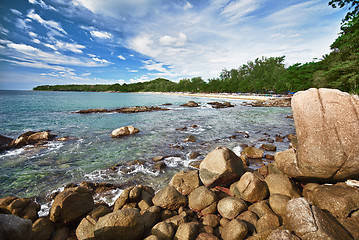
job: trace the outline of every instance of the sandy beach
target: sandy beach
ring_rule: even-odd
[[[198,97],[217,98],[232,99],[251,100],[255,100],[264,101],[275,98],[277,97],[271,96],[251,95],[244,95],[225,93],[219,93],[221,94],[213,93],[191,93],[173,92],[139,92],[142,93],[161,94],[168,95],[189,96]]]

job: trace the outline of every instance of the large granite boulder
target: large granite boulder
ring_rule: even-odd
[[[268,196],[269,192],[267,184],[259,178],[257,174],[249,172],[246,172],[240,179],[240,180],[236,182],[231,185],[230,190],[232,194],[241,198],[248,202],[256,202],[260,201],[264,199]]]
[[[32,224],[30,219],[24,219],[17,216],[6,214],[0,214],[0,239],[3,240],[10,240],[14,239],[19,240],[29,240],[32,228]]]
[[[54,224],[47,218],[39,218],[34,222],[32,226],[32,230],[30,239],[33,240],[49,240],[55,228],[54,229]]]
[[[312,190],[310,194],[308,194],[310,200],[317,206],[322,210],[326,210],[330,213],[337,218],[346,218],[350,216],[353,212],[359,210],[359,189],[349,186],[344,183],[338,183],[334,185],[322,185],[317,187]]]
[[[194,211],[199,212],[205,215],[208,214],[214,213],[217,209],[217,195],[205,186],[201,186],[196,189],[189,194],[188,199],[188,204],[190,208]]]
[[[56,196],[53,203],[51,207],[49,216],[51,221],[56,223],[60,223],[69,224],[75,221],[79,220],[94,208],[94,202],[91,191],[86,188],[82,187],[77,187],[73,188],[68,188],[63,191]]]
[[[336,219],[323,211],[316,206],[309,203],[307,199],[303,198],[294,198],[288,202],[287,206],[287,210],[286,219],[288,225],[288,229],[303,240],[317,240],[321,239],[336,240],[343,240],[354,239],[351,235]]]
[[[292,100],[292,107],[298,142],[296,153],[292,150],[287,150],[284,157],[281,153],[277,153],[275,159],[280,170],[292,177],[306,179],[313,179],[325,181],[336,181],[345,180],[349,178],[359,178],[359,97],[354,95],[331,89],[312,89],[306,91],[302,91],[295,94]]]
[[[194,171],[189,171],[187,172],[181,171],[175,174],[173,178],[171,180],[169,184],[171,186],[172,186],[179,192],[183,195],[187,195],[189,194],[195,189],[200,186],[200,182],[198,170],[192,170]]]
[[[276,194],[280,194],[292,198],[300,197],[300,191],[296,188],[292,182],[286,175],[280,174],[270,174],[265,178],[265,182],[266,182],[269,189],[270,195]]]
[[[14,215],[18,216],[22,218],[29,219],[33,222],[38,218],[38,212],[40,209],[40,204],[39,204],[28,198],[6,197],[1,199],[0,200],[0,212],[6,213],[10,213]]]
[[[180,193],[173,187],[172,186],[168,186],[158,191],[160,192],[157,192],[152,200],[154,205],[167,209],[172,210],[176,210],[182,206],[186,206],[187,204],[187,197],[184,196]]]
[[[218,212],[220,213],[223,218],[232,219],[236,218],[239,214],[246,210],[247,210],[247,205],[244,200],[241,199],[236,197],[233,197],[229,196],[231,197],[226,197],[220,200],[217,205]]]
[[[120,210],[108,214],[100,218],[99,219],[95,226],[94,235],[97,240],[115,240],[119,239],[124,240],[132,240],[141,239],[144,232],[144,225],[143,220],[139,211],[135,208],[130,208],[126,209]]]
[[[242,160],[232,151],[225,147],[218,147],[213,151],[209,153],[201,163],[200,166],[199,176],[204,185],[209,186],[225,186],[230,184],[239,179],[245,172]]]

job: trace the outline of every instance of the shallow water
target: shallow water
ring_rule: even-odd
[[[0,154],[0,197],[15,195],[21,197],[42,196],[68,183],[86,181],[107,182],[121,184],[147,184],[157,189],[167,183],[172,176],[180,170],[190,168],[189,154],[193,151],[198,151],[201,155],[197,160],[203,159],[207,153],[219,146],[225,146],[239,153],[241,144],[260,146],[260,139],[269,137],[274,139],[275,134],[284,135],[294,132],[293,120],[284,117],[291,114],[290,108],[254,108],[240,105],[244,100],[230,100],[236,107],[216,110],[206,103],[213,101],[222,101],[218,99],[150,94],[124,93],[51,92],[20,91],[0,91],[0,134],[14,138],[27,131],[50,130],[59,137],[69,136],[71,140],[63,142],[51,141],[43,147],[33,148],[26,147],[21,149],[11,150]],[[75,114],[71,111],[94,108],[114,108],[136,106],[159,106],[165,103],[172,103],[169,111],[162,111],[126,114],[116,113]],[[108,136],[113,129],[131,124],[140,129],[140,133],[122,138],[114,139]],[[167,167],[164,171],[152,170],[153,164],[151,159],[156,156],[172,156],[165,159]],[[187,108],[179,106],[191,99],[201,104],[201,108]],[[144,160],[144,164],[129,168],[127,161]],[[229,138],[237,131],[248,131],[250,138],[245,138],[243,134],[237,134],[236,140]],[[190,135],[196,136],[197,143],[186,143],[182,141]],[[281,143],[275,142],[279,151],[288,148],[288,142]],[[117,163],[120,167],[118,171],[111,171],[107,169]],[[177,131],[176,128],[189,127],[186,131]],[[253,163],[250,167],[257,168],[259,164]],[[174,144],[184,149],[173,148]],[[198,127],[192,128],[195,123]]]

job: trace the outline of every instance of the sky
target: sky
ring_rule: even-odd
[[[205,80],[218,77],[223,69],[237,68],[249,61],[263,56],[270,57],[285,56],[285,62],[287,66],[297,63],[303,63],[319,59],[330,51],[330,45],[339,34],[341,19],[345,16],[346,9],[334,9],[328,6],[328,0],[140,0],[2,0],[0,6],[0,89],[18,90],[28,90],[39,85],[74,84],[98,84],[131,83],[147,81],[160,77],[177,82],[181,79],[200,76]]]

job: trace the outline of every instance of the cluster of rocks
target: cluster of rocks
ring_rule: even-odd
[[[121,127],[116,129],[112,131],[110,135],[112,138],[116,138],[124,136],[136,134],[137,133],[141,131],[137,128],[131,125],[123,127]]]
[[[229,102],[222,102],[224,103],[218,102],[208,102],[208,104],[212,106],[214,108],[226,108],[233,107],[236,105],[234,105]],[[198,107],[201,105],[198,103],[193,101],[189,101],[186,103],[181,105],[181,106],[186,107]]]
[[[111,207],[102,202],[94,203],[92,186],[87,184],[67,188],[55,196],[48,216],[38,218],[39,205],[29,199],[22,199],[11,197],[0,199],[0,236],[5,239],[37,239],[41,240],[74,239],[82,240],[141,239],[197,239],[222,239],[226,240],[243,239],[257,240],[294,239],[325,239],[334,240],[359,239],[359,144],[359,98],[339,91],[324,89],[311,89],[297,94],[293,97],[292,107],[297,134],[296,147],[286,151],[275,153],[274,162],[255,170],[245,167],[247,158],[263,157],[264,151],[253,147],[245,148],[240,157],[226,147],[219,147],[209,153],[199,165],[199,170],[176,173],[168,185],[156,192],[151,187],[139,185],[126,188]],[[262,149],[275,152],[275,145],[263,144]]]
[[[135,113],[144,112],[159,111],[163,111],[170,110],[167,108],[163,108],[155,106],[148,107],[146,106],[137,106],[133,107],[126,107],[115,109],[109,110],[111,109],[93,109],[81,110],[73,112],[74,113],[84,114],[95,113],[111,113],[115,112],[120,113]]]
[[[55,139],[57,135],[51,134],[51,130],[46,130],[48,131],[39,131],[37,132],[33,131],[29,131],[20,135],[20,136],[15,139],[10,138],[0,135],[0,152],[11,149],[24,147],[24,146],[28,145],[41,146],[45,144],[49,141],[55,140],[60,141],[64,141],[68,140],[68,137],[62,137]]]
[[[245,104],[254,107],[291,107],[291,97],[281,97],[283,98],[270,99],[266,101],[255,101],[248,103]]]
[[[226,108],[233,107],[236,105],[234,105],[229,102],[222,102],[224,103],[218,102],[210,102],[207,104],[212,105],[213,108]]]

